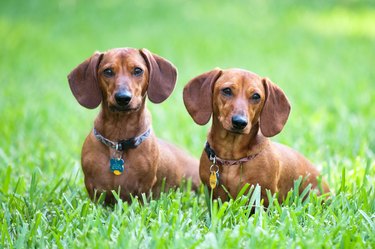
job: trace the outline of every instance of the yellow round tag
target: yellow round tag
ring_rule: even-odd
[[[121,172],[119,170],[115,170],[112,172],[116,175],[121,175]]]

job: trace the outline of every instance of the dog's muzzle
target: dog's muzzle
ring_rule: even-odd
[[[126,90],[122,90],[124,91],[120,91],[116,92],[115,96],[115,100],[118,106],[123,107],[128,106],[132,98],[132,93]]]
[[[246,127],[248,123],[247,118],[241,115],[235,115],[233,116],[232,117],[232,125],[235,130],[242,130]]]

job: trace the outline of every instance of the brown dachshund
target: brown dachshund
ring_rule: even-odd
[[[175,86],[177,74],[175,67],[168,61],[144,49],[118,48],[102,53],[97,52],[78,66],[68,75],[68,79],[72,93],[81,105],[89,109],[96,108],[101,102],[101,110],[94,122],[94,128],[87,137],[83,145],[81,161],[87,190],[91,198],[95,200],[97,194],[106,192],[105,203],[113,203],[115,199],[111,191],[115,189],[123,200],[128,201],[134,196],[138,196],[143,193],[147,194],[151,191],[154,198],[159,195],[164,179],[166,189],[179,185],[183,178],[192,178],[193,188],[199,186],[198,160],[189,156],[182,150],[164,141],[157,139],[151,128],[151,116],[145,105],[146,94],[152,103],[160,103],[169,97]]]
[[[274,136],[280,132],[286,123],[290,110],[290,104],[283,91],[268,79],[262,78],[251,72],[239,69],[230,69],[226,70],[216,69],[193,78],[185,87],[183,94],[185,106],[195,122],[200,125],[207,124],[212,114],[212,127],[208,134],[207,142],[200,160],[200,178],[204,184],[213,188],[214,198],[228,199],[228,192],[234,199],[246,182],[252,185],[260,184],[262,190],[261,194],[264,201],[264,205],[268,207],[268,200],[266,194],[266,188],[273,193],[278,192],[278,201],[282,201],[293,187],[295,180],[302,176],[304,180],[300,188],[302,192],[309,183],[318,191],[318,180],[319,172],[310,162],[297,152],[283,145],[271,142],[268,138]],[[322,188],[324,193],[329,192],[328,185],[323,181]]]

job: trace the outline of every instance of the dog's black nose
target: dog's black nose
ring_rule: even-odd
[[[232,117],[232,122],[233,128],[237,129],[241,129],[241,130],[245,128],[246,127],[248,123],[246,117],[245,117],[241,115],[235,115],[233,116]]]
[[[132,96],[131,92],[127,91],[118,91],[115,95],[115,99],[118,105],[123,106],[124,106],[128,105],[132,98]]]

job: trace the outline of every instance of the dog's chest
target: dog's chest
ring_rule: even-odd
[[[219,171],[219,175],[220,183],[228,186],[229,187],[233,185],[237,185],[244,182],[248,180],[247,177],[248,173],[243,170],[247,166],[243,164],[238,164],[240,165],[224,166],[222,168],[220,173]]]
[[[241,163],[234,165],[228,166],[224,166],[221,168],[221,172],[219,172],[220,178],[220,183],[229,188],[237,188],[242,186],[247,183],[251,185],[259,184],[263,183],[264,173],[261,169],[258,164],[251,162]]]
[[[155,162],[148,157],[139,156],[136,150],[131,152],[126,152],[121,155],[121,160],[123,160],[123,171],[119,173],[113,171],[113,165],[111,165],[111,161],[116,160],[119,156],[114,157],[112,153],[100,153],[95,155],[95,160],[85,161],[84,159],[82,167],[86,178],[93,183],[95,189],[105,190],[106,191],[115,190],[117,191],[120,187],[122,192],[124,191],[128,193],[136,194],[149,191],[148,190],[152,187],[156,173]],[[116,168],[120,166],[117,164]]]

